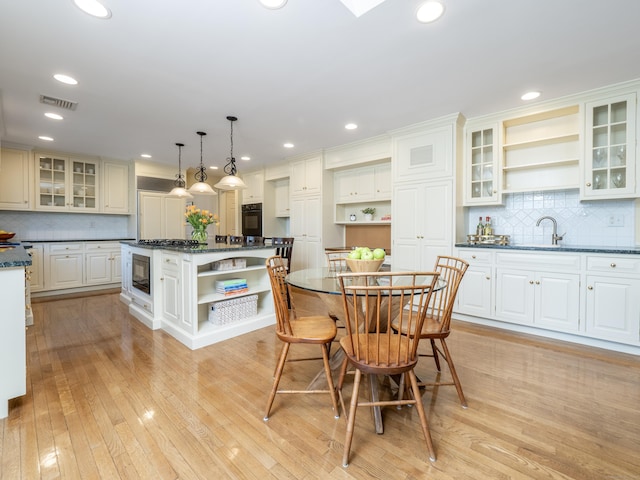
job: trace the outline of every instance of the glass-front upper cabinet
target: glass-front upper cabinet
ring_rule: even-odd
[[[97,184],[98,166],[97,162],[73,159],[44,154],[36,154],[36,187],[37,191],[36,208],[44,210],[59,210],[97,211]]]
[[[498,150],[497,125],[492,125],[485,128],[471,128],[467,131],[466,168],[465,205],[477,205],[498,204],[501,200],[499,195],[497,155]]]
[[[636,161],[635,157],[636,143],[636,93],[586,104],[586,122],[585,155],[582,192],[584,198],[622,198],[636,195]]]

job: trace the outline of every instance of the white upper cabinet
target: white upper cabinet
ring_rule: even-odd
[[[632,93],[596,101],[586,103],[585,154],[581,191],[583,199],[614,198],[625,198],[637,196],[636,166],[636,93]]]
[[[35,206],[37,210],[74,211],[98,212],[98,193],[99,165],[98,161],[90,161],[43,153],[35,155],[36,185]]]
[[[125,163],[111,162],[106,161],[103,163],[102,176],[102,190],[101,211],[104,213],[109,213],[126,214],[130,213],[129,206],[130,206],[129,197],[129,165]]]
[[[323,175],[322,156],[315,156],[308,159],[291,162],[290,192],[291,196],[318,194],[322,193],[322,181]]]
[[[243,175],[243,180],[247,186],[247,188],[241,191],[242,195],[242,204],[262,203],[264,200],[264,174],[261,170],[257,172],[253,172]]]
[[[499,144],[498,139],[498,127],[497,122],[485,125],[467,126],[465,159],[464,184],[464,205],[479,205],[500,204],[502,197],[500,191],[498,161]]]
[[[334,172],[334,185],[335,199],[336,203],[356,203],[362,201],[368,201],[374,199],[374,171],[373,167],[362,167]]]
[[[30,209],[29,193],[30,181],[29,175],[30,169],[30,155],[28,151],[9,149],[2,149],[0,157],[0,209],[19,210]]]

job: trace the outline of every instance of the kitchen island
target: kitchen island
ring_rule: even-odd
[[[0,318],[0,418],[8,417],[8,400],[26,394],[26,347],[25,324],[25,267],[31,265],[31,258],[23,246],[17,245],[0,247],[0,303],[2,307],[2,314]]]
[[[191,349],[201,348],[275,323],[274,307],[269,280],[265,265],[266,259],[275,254],[275,248],[269,245],[246,246],[242,245],[211,244],[194,246],[147,245],[134,242],[121,242],[122,254],[122,279],[121,300],[129,305],[129,312],[151,329],[162,329]],[[223,287],[238,280],[246,280],[246,286],[237,292],[220,293]]]

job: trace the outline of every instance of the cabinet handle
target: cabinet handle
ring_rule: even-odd
[[[587,187],[591,187],[591,183],[589,182],[587,182],[586,185]]]
[[[532,285],[535,283],[533,282],[535,281],[531,280],[528,282]]]
[[[538,281],[535,282],[536,285],[540,285],[540,282]]]
[[[160,280],[163,281],[164,279],[164,277],[161,277]]]
[[[616,264],[615,263],[611,263],[610,266],[611,268],[615,268],[616,266]]]
[[[472,255],[472,259],[476,259],[476,256],[474,255]]]
[[[484,277],[487,279],[485,280],[489,280],[492,278],[489,276]]]
[[[593,286],[588,286],[587,289],[589,290],[593,290]]]

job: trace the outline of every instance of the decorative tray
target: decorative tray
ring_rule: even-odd
[[[479,244],[509,245],[509,235],[477,235],[471,234],[467,236],[467,243],[472,245]]]

